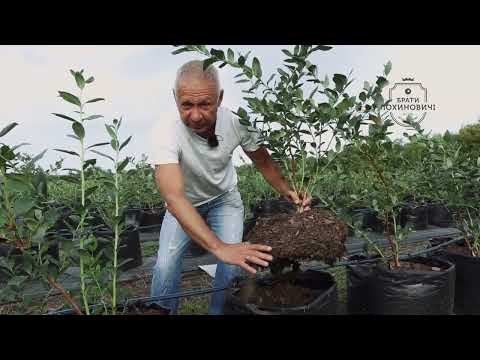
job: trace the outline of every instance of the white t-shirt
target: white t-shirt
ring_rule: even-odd
[[[175,120],[167,120],[164,125],[160,126],[154,139],[153,160],[154,165],[176,163],[180,165],[184,179],[185,194],[195,207],[211,200],[234,188],[237,183],[237,176],[232,159],[233,152],[240,144],[245,152],[255,151],[259,149],[260,133],[252,127],[247,127],[239,123],[238,117],[225,107],[218,107],[215,133],[220,144],[212,149],[208,144],[207,140],[198,135],[188,128],[178,116]]]

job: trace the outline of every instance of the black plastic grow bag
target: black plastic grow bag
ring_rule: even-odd
[[[157,230],[161,227],[166,211],[164,208],[153,208],[149,209],[141,209],[142,213],[140,217],[140,231],[146,231]]]
[[[427,208],[428,222],[431,226],[432,225],[444,228],[447,227],[452,226],[453,222],[453,217],[451,212],[445,205],[441,204],[429,204]]]
[[[416,257],[408,260],[431,265],[445,269],[438,272],[403,270],[391,270],[384,264],[349,266],[350,275],[347,284],[351,289],[347,288],[349,304],[348,308],[357,313],[379,314],[386,315],[446,315],[453,314],[455,283],[455,265],[443,259],[435,258]]]
[[[440,258],[445,259],[455,264],[456,268],[455,300],[454,313],[464,315],[470,314],[473,315],[480,315],[480,258],[446,251],[445,249],[441,249],[434,253]],[[440,243],[450,240],[449,238],[445,238],[441,239],[432,239],[429,243],[433,246],[437,245]],[[464,240],[460,239],[458,243],[459,245],[463,244]]]
[[[376,263],[372,262],[373,263],[366,263],[355,265],[350,265],[346,266],[347,296],[347,312],[350,314],[367,314],[369,310],[369,305],[372,301],[371,299],[372,293],[370,289],[371,287],[371,279],[374,274]],[[372,257],[368,257],[360,255],[356,255],[349,258],[349,261],[361,261],[371,259],[379,259],[379,256]]]
[[[308,270],[298,274],[296,279],[299,285],[312,289],[315,295],[315,299],[305,306],[289,307],[258,306],[253,304],[245,303],[240,299],[239,294],[241,288],[245,283],[245,279],[238,281],[233,288],[226,291],[226,297],[224,311],[224,315],[329,315],[337,314],[338,302],[337,286],[333,276],[329,272],[321,271]],[[271,276],[267,276],[256,279],[258,284],[267,283],[271,280]]]
[[[124,271],[137,267],[143,264],[142,254],[138,228],[128,227],[125,231],[121,233],[120,238],[118,250],[118,255],[119,263],[125,260],[130,260],[124,264],[119,268]],[[99,238],[103,238],[112,243],[115,235],[111,230],[99,230],[95,231],[95,235]],[[99,245],[103,243],[99,241]]]

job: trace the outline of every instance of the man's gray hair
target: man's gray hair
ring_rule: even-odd
[[[213,65],[213,64],[203,71],[203,61],[199,60],[191,60],[180,67],[177,72],[175,83],[175,92],[177,92],[180,81],[194,78],[198,79],[202,79],[212,81],[216,84],[217,88],[217,92],[220,92],[220,85],[218,73],[217,69]]]

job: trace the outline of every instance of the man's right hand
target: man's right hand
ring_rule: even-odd
[[[229,264],[236,265],[253,274],[257,272],[255,269],[248,264],[249,263],[267,267],[273,259],[271,255],[266,253],[273,249],[269,246],[255,244],[251,244],[247,242],[245,242],[238,244],[226,244],[224,243],[212,253],[221,261]]]

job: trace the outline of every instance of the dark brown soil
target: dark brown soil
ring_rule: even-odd
[[[444,269],[430,265],[419,263],[414,262],[400,261],[400,269],[398,270],[409,271],[431,271],[429,272],[436,271],[442,271],[446,270]],[[390,269],[395,269],[393,266],[393,262],[390,263]]]
[[[456,245],[455,244],[447,246],[446,251],[452,253],[459,254],[467,256],[472,256],[471,252],[469,251],[468,247],[460,245]]]
[[[128,310],[122,315],[168,315],[169,311],[160,307],[161,306],[151,305],[150,306],[144,305],[133,305],[128,308]]]
[[[312,302],[314,298],[312,290],[295,284],[294,280],[289,279],[288,276],[277,277],[271,284],[257,284],[253,282],[248,283],[240,289],[239,296],[243,303],[247,304],[248,303],[259,306],[282,307],[293,307],[304,306]]]
[[[321,260],[332,263],[343,255],[345,250],[344,244],[347,238],[347,227],[345,223],[335,216],[335,214],[325,209],[313,209],[304,213],[288,214],[279,214],[271,217],[259,218],[251,232],[246,236],[245,241],[252,243],[268,245],[272,247],[272,255],[276,260],[283,259],[305,260],[309,259],[316,260]]]

